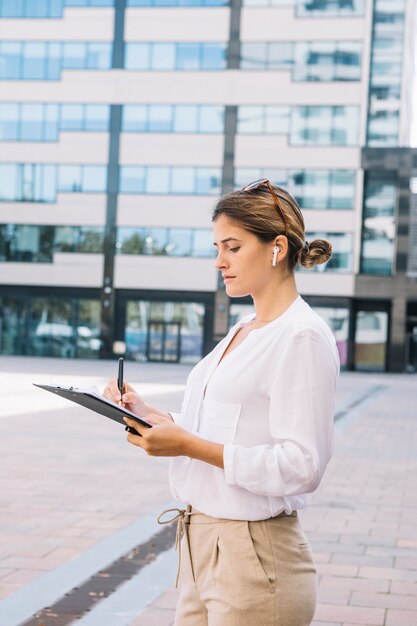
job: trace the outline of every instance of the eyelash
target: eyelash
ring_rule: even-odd
[[[229,248],[229,251],[233,252],[237,252],[240,248],[241,247],[236,247],[234,248]]]

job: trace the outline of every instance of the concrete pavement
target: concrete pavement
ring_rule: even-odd
[[[30,611],[30,590],[46,588],[47,576],[56,579],[55,597],[59,599],[59,584],[90,576],[86,563],[94,564],[93,551],[112,560],[141,543],[141,521],[170,501],[166,460],[146,457],[125,443],[125,434],[120,426],[30,386],[31,382],[61,382],[79,385],[102,384],[115,374],[115,363],[107,362],[7,357],[0,358],[0,567],[0,612],[14,603]],[[310,498],[310,507],[301,513],[301,522],[312,543],[320,575],[319,600],[314,626],[417,626],[417,377],[413,375],[365,375],[346,373],[341,376],[338,393],[335,453],[319,491]],[[171,626],[177,594],[171,586],[176,574],[170,550],[141,566],[129,581],[96,599],[88,617],[90,626],[104,626],[105,614],[110,626]],[[127,363],[126,378],[140,382],[144,396],[162,408],[175,410],[179,406],[189,366]],[[135,583],[142,589],[149,584],[140,602],[134,592]],[[149,521],[148,536],[159,530]],[[51,626],[66,623],[49,617]],[[120,610],[130,600],[130,613]],[[106,564],[96,561],[98,569]],[[62,595],[69,591],[62,586]]]

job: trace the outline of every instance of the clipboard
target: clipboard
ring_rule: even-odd
[[[125,415],[144,427],[151,428],[152,424],[148,422],[143,418],[139,417],[130,411],[107,399],[103,396],[94,388],[82,389],[60,385],[50,385],[33,383],[33,385],[41,389],[48,391],[111,419],[125,426],[127,431],[140,436],[139,432],[134,429],[127,426],[123,419]]]

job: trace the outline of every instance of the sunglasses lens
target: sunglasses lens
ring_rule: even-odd
[[[267,182],[267,179],[260,179],[250,183],[243,188],[243,191],[250,191],[259,187]]]

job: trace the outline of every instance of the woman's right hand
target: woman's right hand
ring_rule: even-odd
[[[133,387],[128,383],[124,383],[124,393],[122,397],[122,406],[140,417],[146,417],[147,411],[147,407],[143,399],[138,395]],[[102,394],[109,400],[118,404],[121,398],[116,379],[115,379],[108,382]]]

